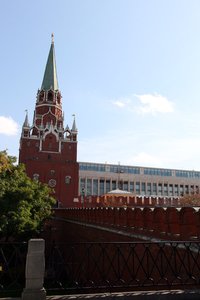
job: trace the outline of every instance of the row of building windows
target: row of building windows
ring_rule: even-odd
[[[148,168],[144,168],[144,175],[148,175],[163,176],[172,176],[172,170],[164,169]]]
[[[200,178],[200,172],[194,171],[184,171],[179,170],[175,171],[175,173],[176,177],[189,178]]]
[[[160,196],[181,196],[185,194],[191,194],[195,193],[199,191],[199,186],[195,185],[185,185],[161,183],[142,182],[136,181],[137,182],[129,181],[120,181],[112,180],[100,179],[80,178],[79,183],[79,193],[86,196],[93,195],[102,195],[107,193],[112,190],[114,190],[118,188],[125,191],[128,191],[137,195],[149,196],[153,195]]]
[[[138,167],[133,167],[125,166],[122,168],[121,166],[115,165],[100,164],[86,163],[79,163],[79,169],[85,171],[90,171],[103,172],[120,173],[138,174],[140,174],[140,168]]]
[[[83,171],[91,171],[102,172],[119,173],[136,174],[158,176],[164,176],[169,177],[171,176],[185,178],[200,178],[200,172],[196,171],[173,170],[168,169],[152,168],[132,167],[133,166],[112,165],[107,164],[89,163],[79,162],[79,169]]]

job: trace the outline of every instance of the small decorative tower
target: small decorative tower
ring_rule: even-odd
[[[57,77],[53,33],[52,35],[52,40],[43,80],[42,85],[40,90],[38,90],[32,126],[29,125],[27,110],[21,134],[19,156],[19,163],[24,163],[26,167],[26,171],[29,177],[47,184],[53,188],[55,197],[59,207],[70,207],[74,205],[78,196],[78,177],[79,167],[77,161],[77,129],[75,119],[75,115],[73,115],[74,118],[71,130],[68,125],[64,129],[64,115],[62,111],[62,98],[59,90]]]

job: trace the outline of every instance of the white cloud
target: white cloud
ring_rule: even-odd
[[[137,108],[137,112],[141,114],[147,114],[166,113],[170,113],[174,111],[174,104],[165,97],[161,95],[157,94],[144,94],[142,95],[135,95],[140,101],[142,105]]]
[[[3,134],[9,136],[17,135],[18,131],[18,124],[10,117],[0,116],[0,134]]]
[[[170,113],[174,111],[174,103],[163,96],[158,94],[143,94],[141,95],[130,95],[130,97],[126,97],[117,99],[114,101],[111,103],[119,108],[124,109],[126,108],[129,111],[138,113],[139,114],[150,114],[154,115],[157,113]],[[140,105],[135,105],[135,97],[140,100]]]
[[[118,107],[124,107],[125,105],[125,103],[120,101],[116,101],[112,103]]]
[[[123,108],[129,106],[131,103],[131,99],[129,98],[120,98],[117,100],[112,102],[114,105],[120,108]]]
[[[170,135],[158,130],[153,137],[148,135],[146,131],[134,129],[134,132],[130,129],[126,131],[120,129],[110,132],[109,131],[102,135],[80,140],[79,142],[78,159],[80,161],[99,162],[104,163],[104,162],[116,164],[120,161],[121,165],[128,165],[146,167],[166,168],[179,169],[200,170],[200,159],[199,157],[200,141],[198,134],[194,137],[186,136]],[[92,146],[92,153],[91,150],[91,144]]]

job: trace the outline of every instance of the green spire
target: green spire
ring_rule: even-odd
[[[76,126],[75,115],[76,114],[71,115],[74,117],[72,128],[73,133],[74,132],[77,132],[78,131]]]
[[[55,54],[54,45],[54,36],[52,33],[52,40],[50,49],[47,61],[46,67],[42,84],[41,89],[46,90],[52,89],[53,90],[58,90],[58,84],[56,66]]]

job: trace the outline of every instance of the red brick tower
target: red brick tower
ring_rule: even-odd
[[[26,171],[29,177],[40,180],[42,182],[47,184],[54,189],[55,193],[54,195],[57,201],[59,207],[69,207],[74,206],[78,193],[78,177],[79,167],[77,161],[77,132],[75,116],[71,130],[68,126],[64,129],[64,116],[62,110],[62,98],[58,86],[53,35],[52,36],[52,41],[47,62],[41,89],[38,90],[32,126],[29,125],[28,119],[28,115],[27,113],[22,128],[22,132],[20,142],[19,163],[24,163],[26,167]]]

